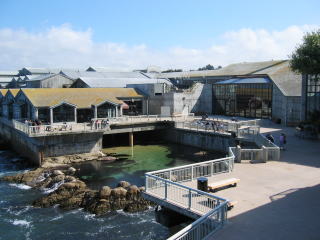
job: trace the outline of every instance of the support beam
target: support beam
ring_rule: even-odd
[[[97,106],[94,106],[94,118],[97,118]]]
[[[75,123],[77,123],[77,108],[75,106],[74,111]]]
[[[129,132],[129,144],[132,148],[134,143],[133,133],[134,132]]]
[[[50,123],[52,126],[53,122],[53,110],[54,109],[50,108]]]

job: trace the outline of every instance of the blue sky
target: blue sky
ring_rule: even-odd
[[[129,48],[143,45],[154,54],[163,54],[177,48],[189,51],[195,50],[204,52],[214,46],[223,47],[226,41],[234,41],[235,35],[231,39],[225,36],[246,29],[254,32],[265,31],[271,35],[277,32],[282,32],[293,26],[298,27],[303,33],[320,25],[320,1],[313,0],[297,1],[237,1],[233,0],[227,1],[214,1],[168,0],[156,1],[146,0],[108,1],[56,0],[52,1],[38,0],[19,1],[13,0],[1,0],[0,30],[7,29],[14,32],[24,31],[31,38],[40,34],[47,34],[53,29],[68,28],[72,33],[89,33],[89,41],[96,45],[113,43],[120,46]],[[6,34],[0,36],[0,51],[5,44],[1,44],[1,37],[7,38]],[[222,60],[222,64],[229,63],[231,60]],[[163,66],[164,59],[161,63],[154,63]],[[202,64],[201,60],[194,64]],[[101,66],[109,63],[102,62]],[[176,66],[183,66],[178,62]],[[248,60],[253,59],[249,55]],[[189,62],[188,67],[193,66]],[[175,65],[171,63],[167,66]],[[236,57],[235,61],[240,60]]]

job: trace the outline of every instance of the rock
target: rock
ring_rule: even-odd
[[[140,192],[139,188],[135,185],[131,185],[128,189],[128,193],[134,194],[138,194]]]
[[[65,175],[64,181],[67,182],[72,182],[76,181],[76,178],[72,176],[67,175],[66,177]]]
[[[117,186],[120,187],[124,188],[128,188],[131,184],[129,182],[125,181],[120,181]]]
[[[107,161],[113,161],[117,160],[117,158],[112,156],[103,156],[98,158],[100,159],[98,160]]]
[[[122,187],[118,187],[111,190],[111,195],[116,198],[124,198],[126,196],[127,190]]]
[[[111,194],[111,188],[109,186],[106,186],[102,187],[102,188],[99,193],[100,194],[100,198],[103,199],[108,199]]]
[[[67,174],[72,175],[74,175],[76,171],[76,169],[72,167],[69,167],[67,171]]]
[[[55,170],[52,172],[52,176],[64,175],[65,174],[61,171],[59,170]]]
[[[62,184],[58,190],[61,188],[70,189],[81,189],[86,188],[86,184],[83,182],[78,180],[74,182],[70,182]]]

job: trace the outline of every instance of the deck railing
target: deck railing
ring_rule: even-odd
[[[186,227],[180,231],[169,238],[166,240],[193,240],[208,239],[208,237],[212,236],[216,231],[222,227],[227,218],[227,202],[224,202],[216,208]]]
[[[184,182],[193,180],[199,177],[206,177],[222,173],[230,172],[233,170],[234,162],[234,148],[229,148],[229,157],[224,158],[177,167],[156,171],[146,173],[146,193],[169,203],[176,205],[200,215],[203,215],[199,219],[176,234],[168,239],[170,240],[177,239],[203,239],[214,233],[218,229],[222,227],[227,217],[226,210],[227,204],[227,200],[197,189],[191,188],[182,184]]]

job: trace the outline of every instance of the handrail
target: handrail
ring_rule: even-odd
[[[222,201],[226,201],[226,199],[213,195],[203,191],[186,186],[183,185],[176,182],[171,181],[166,179],[146,173],[145,175],[149,177],[154,178],[160,180],[164,182],[170,183],[171,185],[175,185],[188,190],[191,190],[200,194],[203,195],[210,197],[213,197]]]
[[[184,228],[167,239],[168,240],[174,240],[179,239],[182,235],[187,233],[191,231],[193,229],[199,225],[203,222],[205,221],[212,215],[216,212],[217,212],[222,208],[226,208],[226,206],[228,203],[229,202],[224,202],[216,208],[204,215]]]
[[[231,158],[234,157],[233,153],[232,151],[232,156],[228,157],[222,158],[211,160],[206,161],[192,164],[185,165],[171,168],[159,170],[154,171],[146,173],[149,174],[153,174],[160,173],[165,171],[169,171],[181,169],[194,166],[207,164],[207,163],[223,161]]]
[[[197,211],[205,214],[194,222],[171,237],[168,240],[181,239],[182,235],[188,234],[197,227],[201,228],[201,224],[208,221],[208,225],[206,224],[206,228],[203,233],[199,234],[197,239],[201,239],[203,234],[207,234],[209,230],[208,226],[212,226],[208,234],[210,235],[217,229],[222,226],[226,218],[226,208],[228,200],[203,191],[189,187],[179,183],[179,182],[183,182],[184,178],[182,180],[175,182],[171,179],[171,173],[175,171],[175,174],[186,174],[191,172],[191,180],[189,175],[187,178],[190,182],[194,177],[194,169],[201,167],[205,168],[210,166],[210,175],[233,170],[233,164],[235,156],[233,152],[235,148],[229,147],[229,156],[224,158],[216,159],[203,162],[165,169],[146,173],[146,192],[159,198],[165,201],[182,204],[181,208],[189,209],[189,211]],[[217,203],[215,204],[209,205],[204,208],[199,205],[193,196],[195,193],[199,198],[203,197],[211,199]],[[218,171],[215,167],[215,173],[213,170],[214,163],[219,163],[222,162],[230,162],[226,164],[226,168],[219,168]],[[215,223],[210,217],[215,214],[218,214],[218,219]],[[195,177],[208,176],[207,172],[203,171],[200,175]],[[182,196],[187,194],[187,199],[183,199],[179,201],[179,196]],[[178,170],[187,170],[182,173]],[[165,173],[169,173],[169,177]]]

